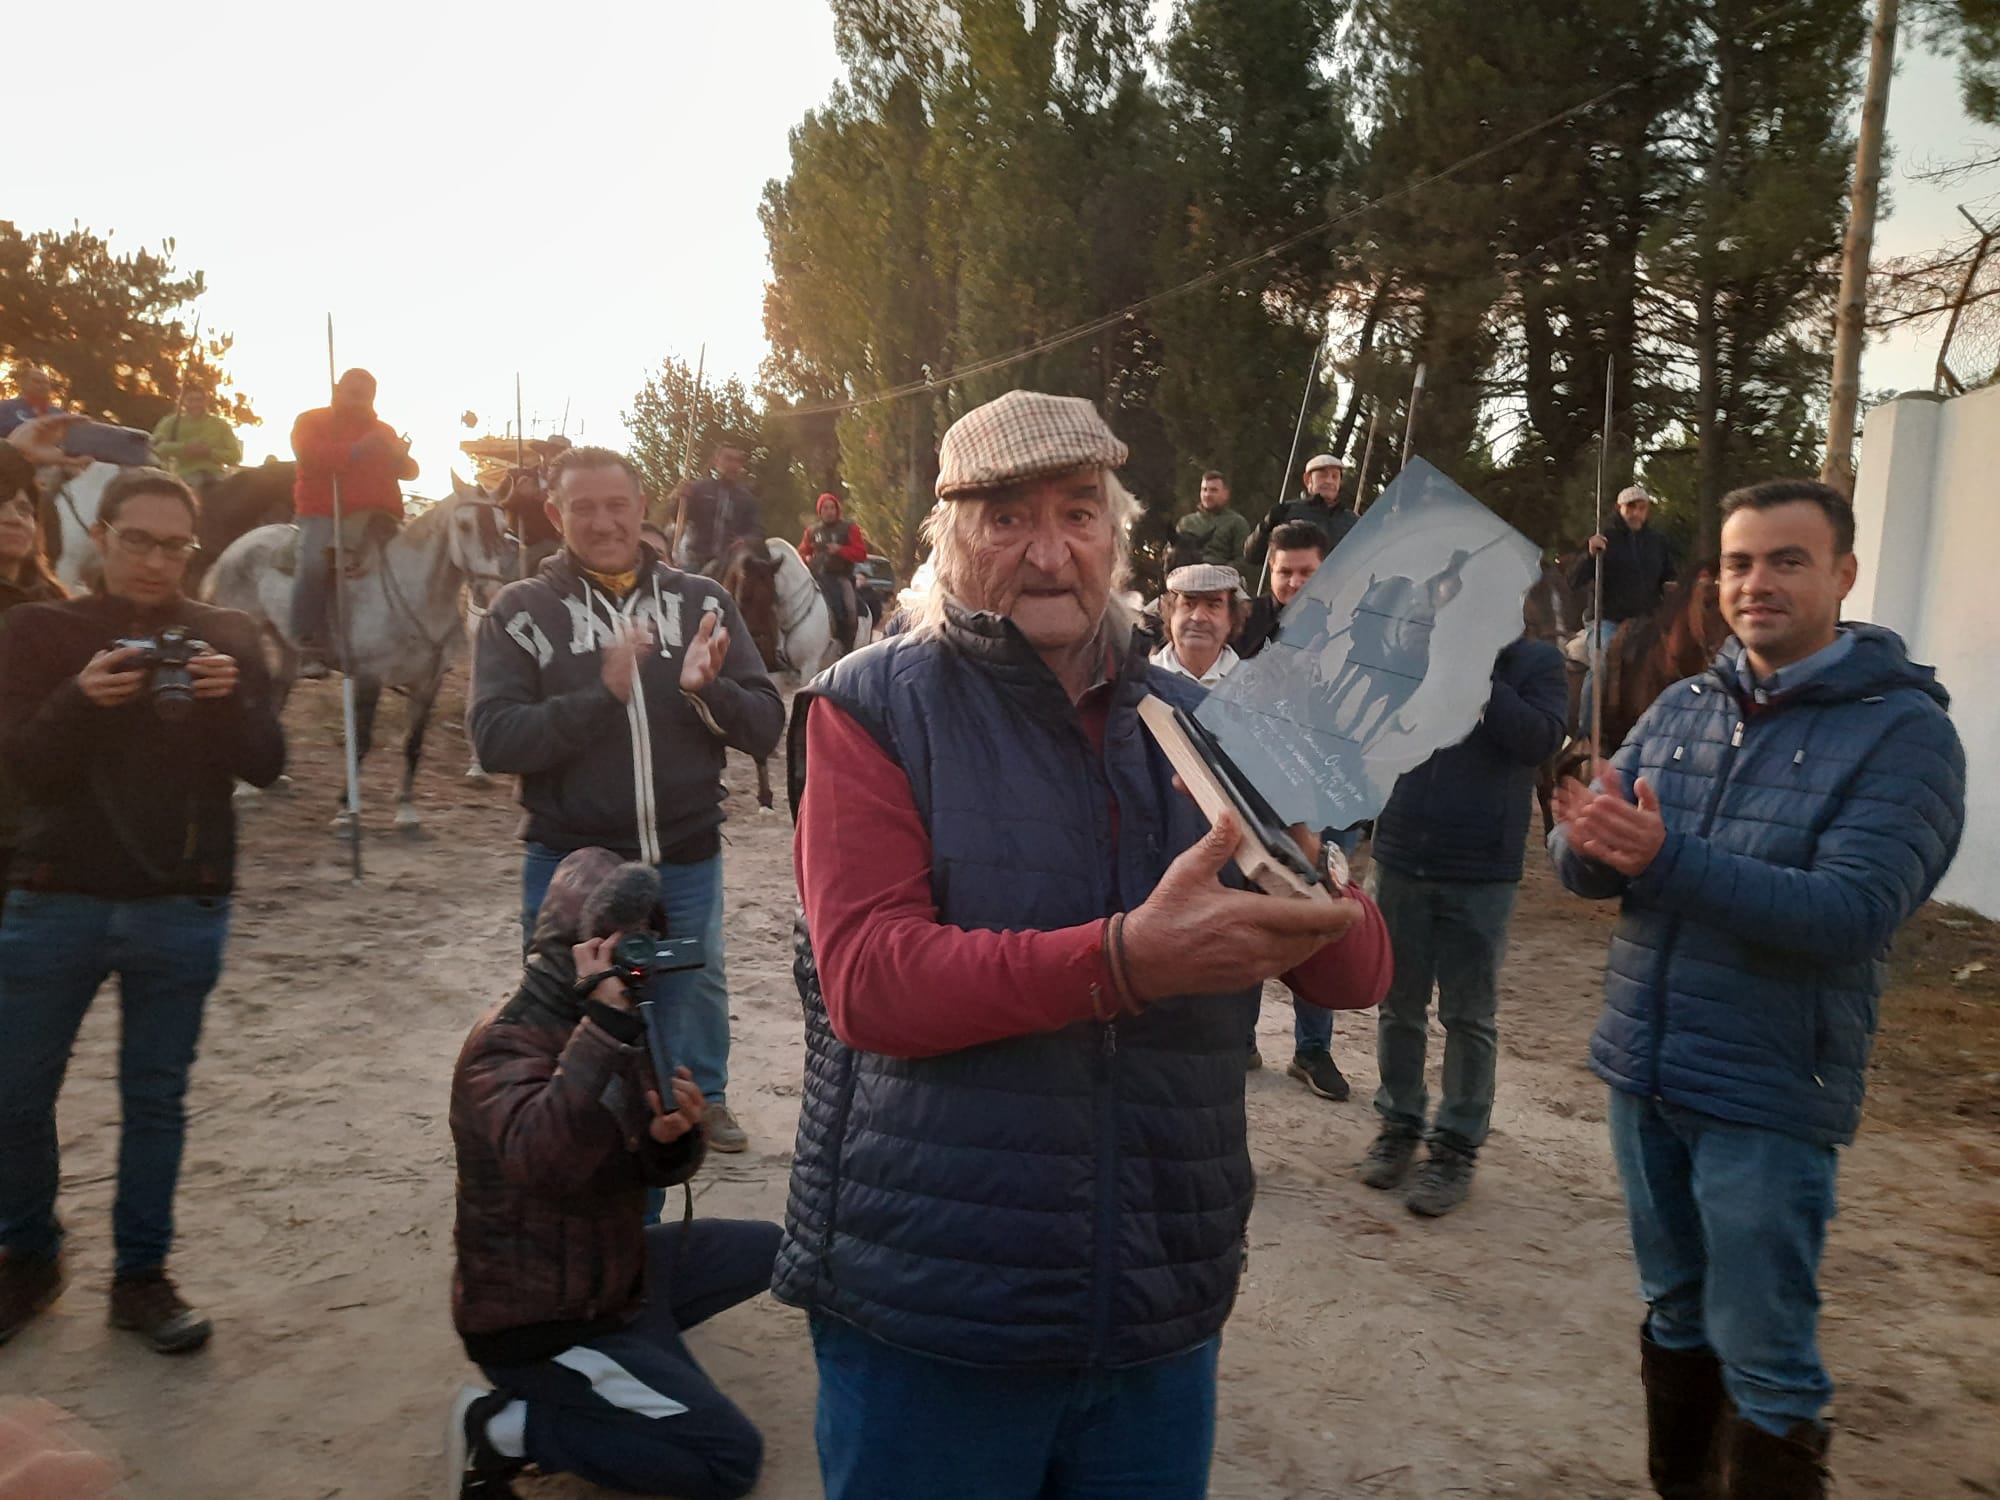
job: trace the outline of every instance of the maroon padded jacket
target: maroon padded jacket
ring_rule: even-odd
[[[457,1155],[456,1264],[453,1287],[453,1322],[475,1364],[503,1365],[542,1360],[629,1323],[645,1301],[645,1189],[683,1183],[697,1172],[706,1150],[699,1130],[665,1146],[651,1139],[649,1090],[672,1097],[657,1081],[637,1015],[574,997],[567,968],[536,953],[515,996],[474,1025],[454,1070],[449,1119]]]

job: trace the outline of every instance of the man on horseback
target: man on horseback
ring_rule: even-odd
[[[1648,616],[1659,606],[1667,587],[1677,576],[1678,560],[1672,539],[1649,526],[1651,498],[1643,486],[1634,484],[1621,492],[1616,500],[1620,523],[1590,538],[1587,550],[1573,563],[1570,585],[1580,591],[1593,585],[1597,556],[1603,556],[1603,596],[1598,601],[1598,639],[1591,645],[1607,649],[1619,626],[1629,620]],[[1587,724],[1592,698],[1592,678],[1587,666],[1580,700],[1582,720]],[[1586,651],[1586,664],[1595,652]]]
[[[536,462],[509,469],[497,496],[521,551],[520,566],[522,577],[534,576],[543,561],[561,546],[561,531],[550,518],[548,473],[555,460],[572,446],[566,437],[556,436],[533,443],[538,456]]]
[[[672,934],[702,938],[706,967],[670,980],[669,1040],[704,1096],[709,1144],[720,1151],[742,1151],[748,1140],[725,1104],[730,1037],[724,952],[721,837],[726,749],[735,748],[759,760],[773,752],[782,729],[785,709],[733,600],[709,579],[673,570],[639,539],[644,510],[642,480],[626,458],[603,447],[576,447],[558,457],[550,474],[553,508],[566,545],[535,575],[503,590],[478,631],[467,729],[485,770],[520,775],[526,846],[522,877],[522,935],[529,937],[553,872],[567,853],[597,846],[656,867]]]
[[[859,621],[854,576],[855,566],[867,560],[867,543],[858,524],[844,519],[839,498],[830,492],[819,495],[816,508],[819,523],[805,532],[798,550],[801,558],[806,562],[825,597],[835,633],[844,651],[852,651]]]
[[[1304,492],[1299,498],[1276,505],[1251,533],[1244,547],[1244,557],[1250,570],[1260,570],[1274,531],[1290,521],[1304,521],[1313,525],[1325,537],[1327,554],[1337,547],[1358,522],[1357,511],[1339,498],[1345,470],[1339,459],[1324,453],[1310,457],[1303,472]]]
[[[208,390],[196,385],[184,389],[178,409],[160,421],[152,434],[152,450],[162,466],[179,475],[199,492],[242,462],[242,445],[226,418],[211,410]]]
[[[1623,902],[1605,973],[1605,1007],[1591,1043],[1591,1068],[1610,1086],[1609,1128],[1647,1312],[1640,1339],[1652,1482],[1664,1500],[1817,1500],[1826,1493],[1824,1409],[1833,1391],[1817,1347],[1819,1261],[1834,1208],[1838,1153],[1858,1129],[1889,941],[1933,892],[1961,842],[1967,762],[1933,669],[1912,663],[1895,633],[1839,618],[1857,571],[1852,507],[1839,492],[1813,481],[1776,481],[1733,492],[1722,501],[1721,608],[1734,634],[1705,673],[1672,686],[1646,712],[1595,785],[1560,782],[1551,852],[1559,878],[1577,895]]]
[[[300,677],[324,677],[333,652],[328,617],[335,554],[333,494],[336,479],[341,486],[342,544],[351,574],[363,571],[371,538],[394,534],[404,515],[400,484],[419,475],[408,442],[375,414],[376,381],[370,372],[355,367],[339,377],[331,406],[302,412],[292,430],[292,445],[299,464],[293,493],[300,538],[293,597],[292,631],[301,653]]]
[[[758,499],[743,483],[745,467],[743,449],[728,443],[715,448],[712,459],[714,475],[691,486],[686,494],[675,559],[682,570],[717,577],[733,545],[740,541],[762,542],[765,536]]]

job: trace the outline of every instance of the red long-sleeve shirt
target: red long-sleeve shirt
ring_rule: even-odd
[[[1061,1027],[1094,1017],[1093,987],[1106,997],[1116,993],[1101,944],[1101,921],[1051,931],[972,931],[941,923],[930,885],[931,849],[905,774],[852,718],[824,700],[814,700],[806,728],[812,788],[803,800],[795,843],[795,864],[831,1027],[850,1046],[888,1056],[921,1057]],[[1382,916],[1366,895],[1352,891],[1364,908],[1360,922],[1284,979],[1306,1002],[1337,1010],[1378,1004],[1391,975],[1391,951]],[[1110,694],[1100,686],[1078,703],[1085,728],[1100,749]]]
[[[832,549],[835,555],[845,559],[850,563],[859,564],[867,560],[869,549],[859,524],[849,522],[848,540],[845,544]],[[810,562],[815,550],[814,533],[818,527],[808,527],[803,536],[798,549],[801,559]]]
[[[339,476],[343,512],[378,510],[401,516],[404,508],[399,481],[417,477],[417,465],[400,451],[400,442],[394,430],[366,410],[330,407],[306,411],[296,419],[291,440],[298,465],[294,488],[295,513],[301,516],[327,516],[333,512],[333,478]],[[372,445],[357,455],[355,446],[371,438]]]

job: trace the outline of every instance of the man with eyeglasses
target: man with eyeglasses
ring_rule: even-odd
[[[91,535],[102,564],[103,590],[80,599],[17,607],[0,627],[0,760],[14,779],[23,816],[0,931],[0,1343],[6,1341],[60,1294],[63,1282],[56,1103],[71,1048],[90,1002],[111,974],[119,976],[121,1132],[113,1225],[115,1253],[109,1320],[165,1354],[192,1351],[208,1341],[210,1323],[185,1302],[166,1272],[184,1131],[183,1103],[207,997],[219,977],[230,912],[236,839],[231,796],[236,779],[267,787],[282,773],[286,750],[255,628],[248,615],[188,601],[180,584],[196,545],[197,502],[183,480],[158,469],[127,469],[106,486]]]

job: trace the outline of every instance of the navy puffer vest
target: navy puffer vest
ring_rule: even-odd
[[[807,1069],[786,1226],[773,1286],[780,1300],[837,1317],[888,1343],[936,1357],[988,1367],[1125,1367],[1181,1353],[1218,1332],[1235,1297],[1253,1182],[1244,1126],[1243,1044],[1257,992],[1170,998],[1110,1024],[1090,1022],[920,1060],[896,1059],[849,1049],[830,1030],[807,934],[801,929],[795,968],[806,1013]],[[843,660],[801,694],[799,710],[823,696],[857,719],[906,773],[932,845],[932,882],[941,922],[976,930],[1060,929],[1141,904],[1174,858],[1207,829],[1135,715],[1146,691],[1192,707],[1202,690],[1131,657],[1117,680],[1100,762],[1059,683],[1009,623],[987,615],[959,616],[944,628],[886,641]],[[803,753],[806,711],[795,711],[790,749],[794,803],[810,781]]]

